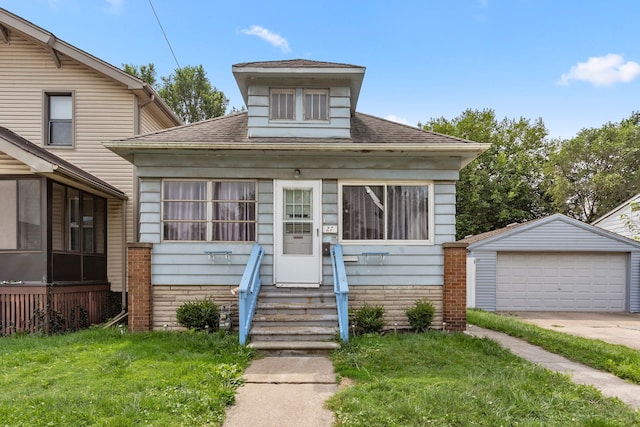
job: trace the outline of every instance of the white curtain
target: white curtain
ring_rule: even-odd
[[[388,239],[393,240],[428,240],[428,186],[387,186],[388,233]]]
[[[384,197],[384,186],[342,186],[343,200],[343,238],[346,240],[380,240],[384,239],[384,209],[383,205]]]
[[[215,182],[213,193],[213,241],[255,241],[255,183],[251,182]]]
[[[206,240],[206,205],[207,197],[206,182],[189,182],[167,181],[164,184],[164,238],[167,240],[190,240],[201,241]]]

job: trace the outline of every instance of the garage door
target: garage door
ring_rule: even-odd
[[[626,254],[546,253],[499,253],[497,260],[496,307],[499,311],[513,310],[518,311],[625,311],[626,263]]]

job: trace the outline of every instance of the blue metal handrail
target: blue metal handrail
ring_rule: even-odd
[[[257,300],[261,285],[261,281],[259,272],[260,264],[264,254],[264,250],[257,242],[253,248],[248,261],[238,289],[239,293],[239,342],[243,345],[246,343],[255,311]]]
[[[331,250],[331,259],[333,270],[334,292],[336,296],[340,337],[343,342],[348,342],[349,335],[348,314],[348,296],[349,290],[341,244],[335,244]]]

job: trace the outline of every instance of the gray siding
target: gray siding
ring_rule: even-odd
[[[629,301],[629,312],[640,312],[640,252],[634,252],[630,254],[629,259],[630,266],[629,267],[629,281],[630,283],[628,295]]]
[[[495,311],[496,307],[496,282],[497,252],[486,252],[473,252],[469,255],[476,258],[476,275],[475,294],[476,296],[475,307],[489,311]]]

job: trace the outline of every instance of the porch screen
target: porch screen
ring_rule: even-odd
[[[418,241],[429,240],[429,185],[342,185],[342,240],[414,240]]]

